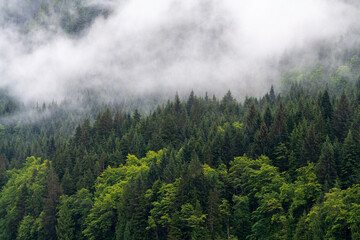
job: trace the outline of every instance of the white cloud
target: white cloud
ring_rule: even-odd
[[[72,38],[58,32],[57,35],[36,32],[29,36],[23,37],[14,30],[3,28],[0,32],[0,87],[10,86],[13,92],[25,100],[46,99],[60,99],[80,87],[108,88],[122,93],[141,94],[145,92],[159,92],[171,93],[193,89],[218,93],[223,93],[230,88],[235,92],[252,94],[266,91],[277,76],[277,68],[269,65],[269,59],[278,59],[285,51],[294,49],[305,49],[315,41],[330,40],[336,42],[358,22],[359,10],[339,0],[244,0],[240,1],[230,0],[159,0],[155,1],[141,0],[130,0],[126,1],[104,1],[99,4],[111,4],[113,11],[110,17],[97,19],[86,34],[80,38]]]

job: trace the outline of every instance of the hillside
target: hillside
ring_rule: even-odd
[[[170,0],[153,2],[145,0],[15,0],[0,2],[0,240],[24,240],[28,239],[51,240],[148,240],[183,239],[187,240],[294,239],[360,239],[360,27],[360,5],[354,0],[285,1],[245,0],[240,2],[228,0]]]
[[[0,205],[1,239],[246,239],[313,239],[317,238],[356,239],[358,220],[357,210],[360,175],[359,171],[360,117],[359,113],[360,83],[357,77],[359,68],[355,56],[349,65],[336,68],[327,76],[318,65],[310,72],[290,72],[284,76],[281,95],[272,89],[261,98],[247,97],[243,102],[236,101],[230,91],[222,98],[196,96],[193,92],[183,101],[178,96],[148,113],[141,114],[137,111],[125,112],[113,105],[93,107],[90,111],[100,111],[97,116],[73,111],[55,103],[36,108],[40,118],[31,122],[3,123],[1,132],[1,186]],[[21,110],[21,104],[12,103],[9,97],[3,96],[3,116]],[[84,121],[75,116],[83,116]]]

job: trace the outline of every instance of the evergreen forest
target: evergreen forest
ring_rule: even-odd
[[[71,102],[34,104],[31,113],[37,116],[15,121],[10,117],[24,111],[25,105],[11,97],[4,89],[1,93],[0,158],[0,239],[92,239],[119,239],[123,240],[136,239],[360,239],[360,60],[355,54],[347,64],[336,68],[328,69],[319,64],[308,71],[294,70],[285,74],[277,91],[273,87],[262,97],[247,97],[240,101],[236,100],[230,90],[221,98],[197,95],[193,92],[182,98],[177,94],[165,103],[160,103],[149,112],[142,112],[135,109],[123,111],[120,104],[109,104],[87,101],[88,105],[81,110],[69,109]]]
[[[272,1],[222,1],[209,0],[193,1],[163,1],[127,0],[0,0],[0,240],[314,240],[360,240],[360,234],[360,17],[360,4],[356,0],[300,1]],[[256,13],[248,13],[240,9],[248,9]]]

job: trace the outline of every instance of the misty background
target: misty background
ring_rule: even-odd
[[[230,90],[237,99],[243,99],[246,95],[260,96],[269,90],[271,85],[277,86],[283,73],[294,68],[308,68],[319,62],[324,65],[340,65],[352,57],[348,53],[358,49],[360,32],[359,23],[360,9],[357,1],[333,0],[245,0],[241,1],[227,0],[159,0],[155,1],[139,0],[14,0],[0,2],[0,88],[5,89],[12,96],[25,102],[45,101],[49,102],[73,98],[90,91],[105,100],[112,101],[151,97],[164,98],[173,97],[176,92],[185,97],[192,90],[199,94],[209,93],[220,96]]]

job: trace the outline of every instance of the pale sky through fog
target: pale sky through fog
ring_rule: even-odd
[[[159,93],[173,94],[177,91],[187,93],[192,89],[198,92],[223,93],[230,89],[236,94],[260,95],[269,90],[270,85],[279,81],[278,60],[286,52],[295,50],[307,52],[299,65],[304,62],[315,61],[317,49],[313,49],[314,43],[343,41],[345,45],[355,44],[358,36],[354,31],[359,20],[359,8],[339,0],[197,0],[120,0],[104,1],[88,1],[106,6],[112,10],[108,18],[98,17],[84,36],[76,38],[68,36],[59,30],[45,31],[39,28],[26,35],[20,33],[13,24],[1,24],[0,33],[0,87],[8,87],[12,93],[24,100],[45,100],[60,99],[71,94],[79,88],[109,89],[115,92],[116,96],[129,94],[133,96],[149,93]],[[0,2],[0,10],[16,6],[7,6]]]

